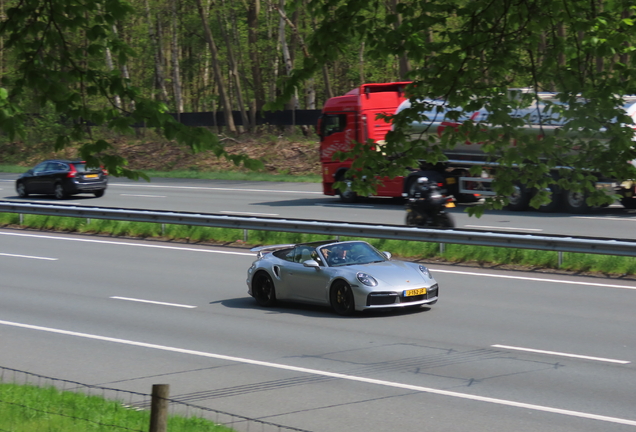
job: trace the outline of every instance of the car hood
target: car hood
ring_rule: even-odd
[[[418,265],[401,261],[385,261],[385,262],[362,265],[358,265],[346,266],[349,270],[357,272],[363,272],[373,277],[378,281],[380,285],[388,285],[403,288],[412,284],[414,288],[421,286],[435,283],[434,279],[430,279],[420,271]]]

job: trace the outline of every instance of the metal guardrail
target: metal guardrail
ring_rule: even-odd
[[[253,217],[134,209],[80,206],[56,204],[41,204],[7,201],[0,201],[0,212],[12,213],[142,222],[213,227],[326,235],[428,242],[514,248],[624,256],[636,256],[636,241],[604,238],[578,237],[555,235],[547,236],[471,230],[449,229],[429,229],[392,225],[383,225],[326,221]]]

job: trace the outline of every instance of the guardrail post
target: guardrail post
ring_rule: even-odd
[[[23,225],[24,221],[24,215],[25,214],[21,213],[19,215],[19,224],[22,225]]]
[[[564,252],[560,251],[558,253],[558,266],[557,268],[561,269],[563,262],[563,253]]]
[[[248,239],[248,230],[246,229],[242,230],[244,231],[243,239],[244,243],[247,243]]]
[[[444,254],[445,252],[445,243],[441,243],[439,244],[440,248],[440,254]]]
[[[165,384],[155,384],[152,388],[151,411],[149,432],[167,432],[168,405],[169,389],[169,385]]]
[[[162,223],[161,226],[161,235],[164,236],[165,236],[165,223]]]

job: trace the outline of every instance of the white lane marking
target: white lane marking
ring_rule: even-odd
[[[526,348],[509,346],[505,345],[497,345],[491,345],[491,347],[512,350],[522,351],[543,354],[559,356],[582,359],[621,364],[627,364],[632,363],[629,361],[612,359],[596,357],[573,354],[558,352],[541,350]]]
[[[127,184],[109,183],[109,187],[113,186],[124,187],[133,187],[156,188],[163,188],[189,190],[203,190],[226,191],[253,192],[276,193],[303,194],[323,194],[323,192],[313,191],[301,191],[279,190],[265,190],[259,189],[237,188],[208,187],[184,186],[159,185],[137,184]]]
[[[128,301],[146,303],[160,305],[177,307],[188,308],[196,308],[196,306],[187,305],[172,303],[170,303],[155,301],[139,299],[124,297],[116,296],[112,296],[109,298],[114,299],[123,300]]]
[[[622,221],[629,221],[634,222],[635,218],[629,216],[625,217],[618,217],[608,216],[604,217],[584,216],[575,216],[572,218],[586,219],[601,220]]]
[[[589,286],[636,290],[636,286],[632,286],[609,284],[589,282],[572,281],[564,280],[551,279],[504,275],[459,271],[428,268],[432,271],[435,272],[476,276],[491,277],[496,278],[511,279],[542,282],[555,283]]]
[[[226,214],[245,215],[264,216],[278,216],[278,214],[259,213],[251,212],[247,212],[229,211],[221,211],[218,213]]]
[[[159,198],[166,198],[166,196],[152,195],[131,194],[120,194],[120,196],[139,197]]]
[[[68,205],[90,205],[86,203],[74,202],[70,201],[48,200],[42,200],[32,201],[25,199],[19,199],[23,202],[29,204],[40,204],[42,203],[47,204]]]
[[[524,231],[540,232],[544,230],[542,229],[520,228],[511,227],[491,226],[469,225],[464,225],[464,227],[477,228],[493,229],[500,230],[505,230]]]
[[[636,426],[636,420],[625,419],[551,407],[469,394],[394,382],[357,376],[281,364],[218,354],[147,343],[103,336],[19,323],[0,320],[0,325],[4,325],[77,337],[121,344],[197,356],[278,369],[352,381],[419,392],[463,399],[557,414],[580,418],[596,420],[605,422]]]
[[[16,254],[0,253],[0,256],[15,257],[20,258],[35,259],[42,260],[57,261],[58,259],[59,258],[42,257],[34,256],[20,255]]]
[[[0,232],[0,235],[16,236],[49,239],[71,241],[104,244],[151,248],[174,250],[178,250],[207,253],[213,253],[235,255],[254,256],[254,253],[223,251],[173,246],[123,242],[117,242],[104,240],[77,238],[73,238],[52,236],[31,234],[17,233]]]

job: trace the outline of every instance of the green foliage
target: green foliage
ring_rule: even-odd
[[[416,166],[421,159],[431,164],[448,160],[444,152],[468,141],[482,146],[487,162],[498,162],[497,179],[492,185],[500,196],[486,199],[486,205],[470,208],[477,215],[489,208],[502,208],[517,180],[538,191],[530,204],[537,208],[549,199],[545,190],[551,183],[565,189],[588,193],[588,204],[607,204],[617,198],[595,189],[596,173],[620,180],[636,178],[636,170],[628,161],[635,159],[633,121],[624,113],[625,96],[636,94],[636,35],[633,30],[636,19],[636,6],[629,0],[604,1],[506,0],[429,0],[425,2],[405,0],[398,3],[396,11],[389,10],[381,0],[310,0],[308,7],[321,21],[308,43],[310,55],[287,82],[281,100],[288,98],[299,84],[315,74],[321,66],[340,58],[350,40],[365,42],[367,58],[378,61],[404,55],[412,66],[405,77],[413,82],[406,91],[413,106],[390,118],[396,127],[387,136],[383,152],[374,151],[367,143],[358,143],[352,151],[334,156],[340,159],[354,157],[355,178],[367,181],[354,181],[353,189],[362,194],[371,193],[377,184],[376,175],[401,176],[405,166]],[[543,118],[534,132],[529,128],[532,118],[515,116],[515,110],[533,106],[542,91],[555,92],[555,100],[547,104],[562,121],[558,128],[550,127],[549,118]],[[462,120],[459,128],[447,127],[441,135],[432,125],[436,110],[430,100],[442,101],[450,110],[446,117],[448,121]],[[417,136],[410,136],[411,125],[414,121],[429,123],[429,130]],[[488,119],[468,119],[471,113],[482,108],[489,112]],[[527,92],[509,92],[514,87],[528,88]],[[473,174],[479,174],[483,166],[473,168]],[[556,169],[559,173],[558,179],[551,175]]]
[[[110,143],[93,137],[92,128],[102,126],[121,134],[132,134],[136,125],[142,124],[158,130],[164,136],[196,151],[211,150],[219,157],[225,157],[238,165],[243,165],[251,169],[260,168],[260,164],[243,155],[228,155],[217,136],[206,129],[186,127],[168,114],[166,105],[143,96],[140,90],[116,68],[108,68],[105,61],[107,53],[115,60],[118,66],[124,66],[135,54],[126,42],[119,38],[115,25],[135,13],[133,6],[125,0],[23,0],[8,8],[5,17],[0,23],[0,36],[3,40],[3,50],[11,60],[13,67],[10,73],[3,74],[0,91],[0,129],[10,141],[18,137],[25,139],[32,114],[46,113],[46,118],[61,122],[63,130],[57,131],[54,146],[58,151],[74,143],[80,143],[79,156],[91,164],[104,165],[112,175],[133,178],[148,178],[143,174],[126,168],[126,160],[112,153]]]

